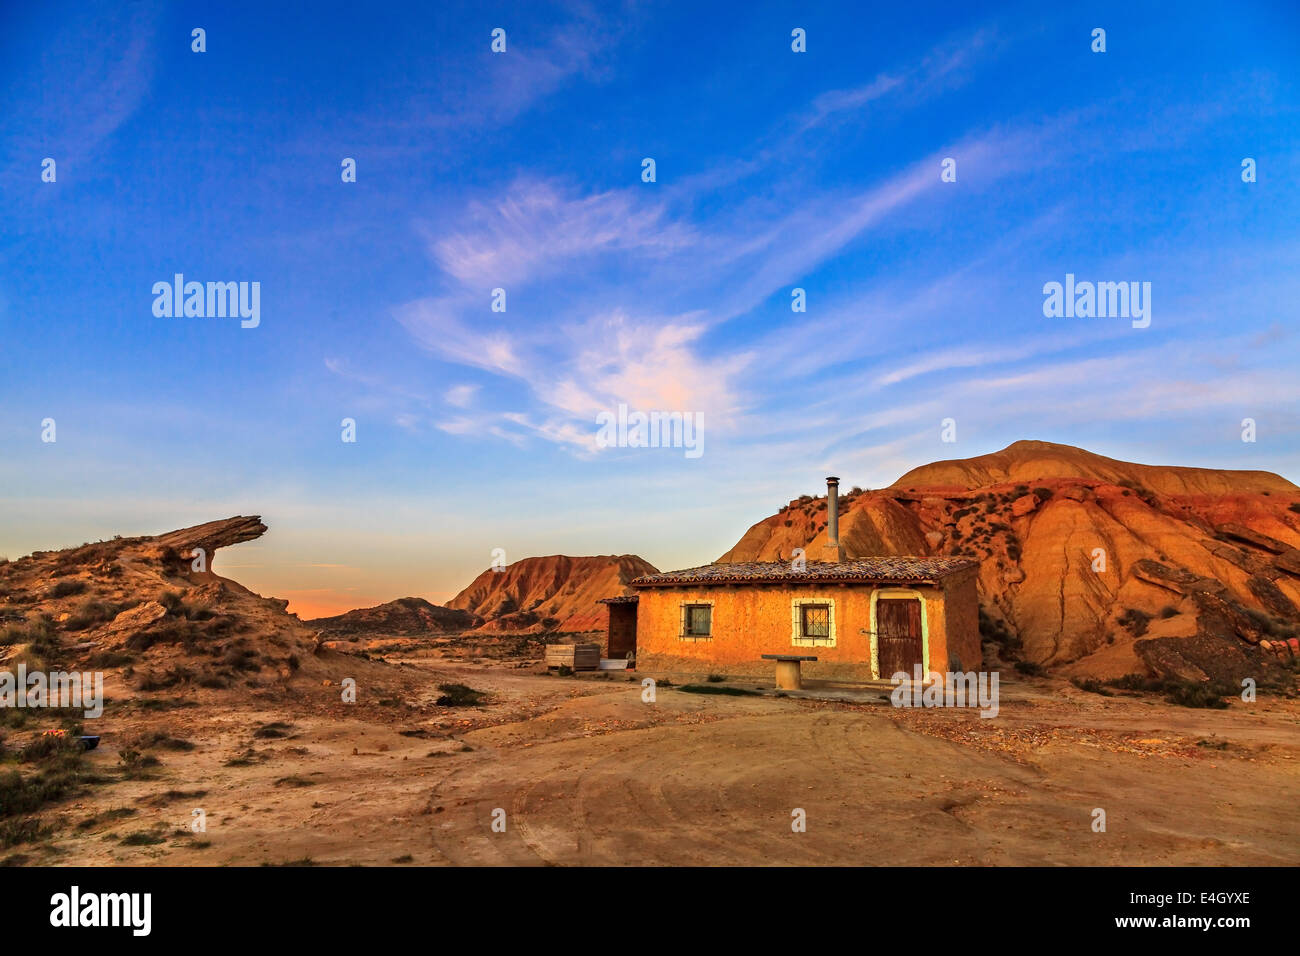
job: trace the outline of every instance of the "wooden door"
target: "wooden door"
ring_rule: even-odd
[[[637,611],[638,605],[634,602],[609,603],[608,657],[612,659],[625,659],[629,653],[635,656],[636,646]]]
[[[902,671],[913,677],[915,665],[923,665],[923,641],[921,625],[921,601],[915,598],[893,599],[881,599],[876,603],[876,624],[879,667],[878,674],[881,679],[888,680],[896,673]]]

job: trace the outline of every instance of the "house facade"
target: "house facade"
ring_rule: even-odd
[[[634,627],[637,668],[645,671],[770,676],[772,668],[762,655],[791,654],[817,657],[803,666],[807,678],[846,681],[887,680],[899,670],[911,674],[919,663],[925,672],[979,670],[983,659],[978,628],[977,562],[964,557],[888,557],[809,563],[800,569],[783,562],[720,564],[644,576],[631,582],[637,600],[622,599],[617,612],[611,604],[611,626],[617,613],[622,635]]]

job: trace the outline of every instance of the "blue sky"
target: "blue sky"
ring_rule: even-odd
[[[1300,9],[1294,3],[1150,4],[796,4],[313,4],[311,16],[262,4],[39,4],[0,3],[0,555],[163,530],[237,513],[262,513],[271,533],[220,557],[217,568],[310,614],[415,594],[446,600],[504,548],[509,561],[535,554],[639,553],[662,568],[701,564],[728,549],[749,525],[836,472],[848,486],[880,487],[925,461],[988,453],[1022,437],[1058,441],[1141,462],[1266,469],[1300,480],[1300,379],[1297,356]],[[261,282],[261,326],[243,330],[237,318],[155,318],[151,286],[180,272],[195,280]],[[618,406],[702,414],[705,454],[689,460],[680,449],[596,448],[595,415]],[[1151,327],[1116,318],[1045,318],[1041,288],[1071,272],[1081,280],[1151,282]],[[340,441],[342,418],[357,420],[357,442]],[[342,158],[356,158],[357,182],[341,182]],[[191,52],[192,28],[206,29],[207,52]],[[506,29],[506,53],[489,50],[494,27]],[[43,158],[57,160],[57,182],[41,182]],[[1243,158],[1257,160],[1258,181],[1242,183]],[[42,419],[57,421],[57,442],[41,442]],[[806,289],[807,312],[791,312],[793,288]],[[807,53],[791,51],[793,28],[807,31]],[[1245,417],[1257,421],[1257,442],[1240,441]],[[943,419],[956,419],[956,443],[941,442]],[[643,158],[655,159],[657,182],[641,182]],[[507,290],[506,313],[489,308],[496,287]],[[1106,29],[1106,53],[1091,52],[1095,27]],[[956,159],[956,182],[940,181],[945,157]]]

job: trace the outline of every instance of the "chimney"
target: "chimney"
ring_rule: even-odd
[[[823,560],[827,562],[843,562],[845,558],[844,550],[839,541],[838,524],[838,477],[831,476],[826,479],[828,492],[827,540],[824,549]]]

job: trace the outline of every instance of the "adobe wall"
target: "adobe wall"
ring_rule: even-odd
[[[950,663],[941,665],[938,669],[969,671],[980,671],[983,666],[983,654],[979,626],[978,567],[973,567],[944,579],[944,585],[947,626],[947,646],[950,653]]]

